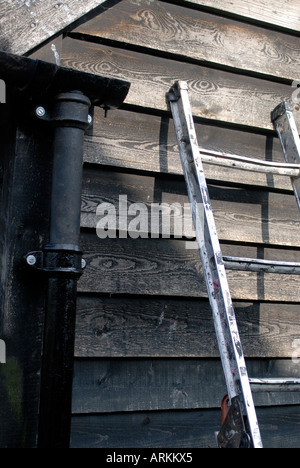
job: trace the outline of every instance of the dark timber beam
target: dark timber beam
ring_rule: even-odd
[[[82,171],[84,134],[91,122],[89,111],[91,105],[102,106],[105,110],[121,106],[128,92],[130,83],[79,72],[42,61],[0,53],[0,78],[30,99],[35,104],[35,117],[54,126],[52,190],[49,242],[41,251],[33,251],[25,253],[26,264],[39,275],[45,275],[47,279],[47,291],[45,317],[41,383],[39,427],[38,447],[43,448],[69,448],[70,439],[73,369],[76,309],[77,280],[83,273],[84,263],[79,245]]]

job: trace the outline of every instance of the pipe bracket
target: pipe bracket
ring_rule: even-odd
[[[35,271],[40,272],[47,275],[48,278],[54,278],[79,279],[83,272],[87,262],[82,257],[82,253],[77,246],[50,244],[45,246],[43,250],[39,251],[34,251],[27,253],[24,257],[26,264]]]

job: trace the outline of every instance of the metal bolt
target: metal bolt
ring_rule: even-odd
[[[93,119],[91,115],[88,115],[88,121],[89,125],[92,125],[93,121]]]
[[[28,265],[32,266],[35,265],[37,260],[35,256],[33,255],[29,255],[26,259]]]
[[[85,269],[86,267],[86,260],[84,259],[81,260],[81,265],[82,269]]]
[[[37,116],[40,117],[44,117],[46,113],[46,111],[44,107],[40,106],[36,108],[36,112],[35,110]]]

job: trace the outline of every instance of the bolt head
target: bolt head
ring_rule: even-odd
[[[33,255],[29,255],[26,259],[28,265],[32,266],[35,265],[37,260],[35,256]]]
[[[81,265],[82,269],[85,269],[86,267],[86,260],[84,259],[81,260]]]
[[[92,125],[93,121],[93,119],[91,115],[88,115],[88,121],[89,125]]]
[[[35,111],[37,116],[40,117],[44,117],[46,113],[46,111],[44,107],[40,106],[38,107],[37,107]]]

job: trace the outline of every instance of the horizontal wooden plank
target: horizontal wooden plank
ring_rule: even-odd
[[[198,61],[202,63],[210,62],[235,69],[293,80],[299,79],[300,51],[298,38],[278,32],[266,30],[230,19],[154,0],[150,3],[146,0],[142,0],[137,3],[135,0],[124,0],[90,21],[81,25],[73,31],[81,37],[107,39],[125,43],[127,48],[131,45],[138,47],[145,47],[154,51],[158,51]]]
[[[80,0],[52,0],[48,2],[31,0],[27,1],[22,0],[17,2],[7,1],[1,2],[0,28],[1,32],[0,46],[1,50],[21,55],[41,44],[46,40],[57,34],[76,20],[97,7],[102,4],[105,0],[86,0],[83,2]]]
[[[171,360],[131,360],[120,359],[110,360],[75,360],[75,365],[73,389],[73,414],[122,412],[179,409],[219,408],[221,400],[227,392],[220,360],[194,360],[189,359]],[[300,377],[300,366],[293,364],[292,360],[282,360],[270,361],[264,360],[256,361],[250,360],[247,364],[249,376],[266,378],[277,377]],[[264,393],[254,393],[255,406],[275,406],[291,404],[300,405],[300,392],[290,392]]]
[[[138,207],[129,214],[135,203],[143,204],[145,211],[145,226],[136,228],[152,237],[161,234],[173,235],[181,232],[184,237],[195,238],[191,214],[188,213],[189,203],[186,186],[184,180],[172,179],[164,179],[152,176],[127,174],[113,171],[101,171],[89,168],[84,169],[81,226],[96,229],[97,224],[103,217],[96,215],[99,205],[106,203],[110,204],[115,208],[116,214],[117,226],[120,226],[120,217],[125,215],[127,219],[126,223],[127,231],[131,224],[132,220],[139,214]],[[300,214],[294,195],[216,186],[210,184],[209,191],[220,240],[292,246],[300,246],[299,232],[300,224]],[[164,208],[164,213],[159,215],[159,220],[153,224],[153,219],[157,218],[157,206]],[[189,224],[183,219],[189,214]],[[133,232],[138,230],[133,226]],[[119,200],[125,200],[125,204]]]
[[[160,448],[164,449],[171,448],[216,448],[215,433],[220,430],[220,410],[200,410],[194,411],[144,412],[137,413],[106,415],[80,416],[73,416],[72,422],[71,448],[77,448]],[[264,448],[300,448],[299,426],[300,416],[300,406],[284,406],[275,408],[258,408],[258,416]]]
[[[181,0],[188,4],[193,4],[201,6],[210,7],[221,12],[224,12],[240,16],[249,20],[253,20],[280,27],[288,30],[300,32],[300,26],[299,7],[298,0],[275,0],[270,3],[263,0]]]
[[[270,114],[281,101],[291,99],[293,88],[287,85],[272,82],[191,64],[183,64],[178,62],[121,49],[112,48],[102,45],[67,38],[63,41],[62,64],[68,67],[109,77],[124,79],[131,82],[131,87],[125,103],[137,106],[159,110],[168,110],[166,99],[166,94],[176,79],[186,80],[190,88],[190,96],[193,114],[207,119],[233,123],[247,126],[273,130]],[[300,112],[295,112],[296,119],[300,124]]]
[[[172,174],[183,174],[174,128],[173,121],[169,118],[118,110],[110,111],[106,119],[102,109],[95,108],[93,128],[85,139],[84,156],[85,162],[140,170],[150,172],[156,172]],[[218,127],[203,124],[195,124],[200,146],[209,150],[220,151],[270,161],[276,161],[283,162],[283,155],[278,138],[268,135],[255,134],[235,129]],[[241,185],[261,186],[292,191],[291,183],[289,178],[242,171],[204,164],[205,173],[208,180],[217,181],[223,181]]]
[[[165,357],[218,358],[219,354],[215,334],[212,316],[208,301],[202,300],[194,300],[142,297],[103,298],[99,297],[86,297],[80,295],[78,299],[76,346],[75,353],[77,357]],[[245,303],[234,302],[234,305],[245,355],[250,358],[291,358],[295,350],[292,345],[299,337],[299,306],[291,304]]]
[[[98,239],[96,234],[86,234],[80,239],[87,263],[86,271],[78,283],[79,291],[99,293],[157,295],[195,297],[207,297],[202,268],[198,251],[187,249],[186,242],[180,240],[158,239]],[[279,275],[247,272],[243,271],[228,271],[227,275],[233,299],[300,302],[299,283],[300,277],[291,275]],[[282,250],[228,245],[222,244],[223,256],[233,256],[251,258],[262,258],[270,260],[299,261],[300,252],[295,250]]]
[[[216,447],[214,432],[220,431],[220,411],[216,410],[206,411],[168,412],[138,413],[131,413],[123,415],[117,414],[112,415],[72,416],[71,448],[149,448],[175,448]]]

